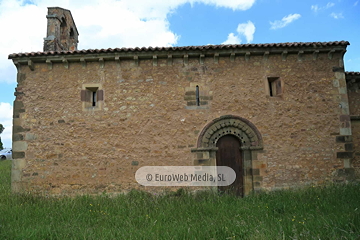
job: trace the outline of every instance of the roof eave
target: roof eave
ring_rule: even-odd
[[[54,52],[43,52],[21,53],[15,53],[8,56],[9,59],[29,58],[62,56],[71,55],[84,55],[105,54],[136,55],[142,56],[143,55],[150,56],[154,55],[183,54],[197,54],[201,53],[210,54],[217,52],[218,53],[244,53],[249,52],[252,54],[262,54],[266,52],[281,52],[285,51],[289,52],[296,52],[300,51],[309,52],[316,51],[345,50],[349,42],[345,41],[339,41],[337,42],[322,42],[300,43],[288,43],[266,44],[250,44],[228,45],[213,45],[197,46],[175,47],[161,47],[137,48],[93,49],[72,51]]]

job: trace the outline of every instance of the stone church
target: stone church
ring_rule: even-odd
[[[240,195],[247,195],[252,192],[331,182],[346,182],[360,179],[360,72],[345,72],[343,59],[349,41],[325,42],[309,42],[171,47],[125,48],[82,50],[77,49],[79,34],[70,11],[52,6],[48,11],[47,19],[48,23],[43,52],[19,53],[8,55],[17,68],[17,87],[15,93],[13,124],[13,147],[12,192],[29,192],[53,195],[93,194],[105,192],[116,193],[137,189],[149,191],[159,191],[161,187],[144,187],[135,180],[135,171],[144,166],[229,166],[235,170],[237,178],[232,187]]]

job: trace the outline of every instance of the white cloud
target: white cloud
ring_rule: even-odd
[[[214,0],[196,0],[193,2],[201,2],[207,4],[212,4],[218,7],[225,7],[230,8],[234,10],[246,10],[252,7],[252,6],[255,2],[255,0]],[[164,0],[159,0],[162,1]]]
[[[359,2],[360,1],[356,1],[353,6],[357,6]]]
[[[248,23],[243,23],[238,25],[237,31],[240,35],[244,35],[246,37],[247,43],[249,43],[253,40],[253,36],[255,32],[255,25],[250,21],[246,22]]]
[[[0,47],[0,82],[15,82],[15,72],[11,76],[9,73],[14,71],[14,67],[11,61],[7,60],[7,56],[12,53],[25,52],[42,51],[43,45],[43,38],[46,37],[46,21],[47,7],[52,6],[57,6],[71,10],[71,11],[80,34],[79,39],[79,49],[110,48],[120,47],[165,46],[171,46],[176,44],[180,36],[170,30],[169,23],[167,17],[180,6],[186,3],[194,4],[199,3],[236,10],[246,10],[252,7],[256,0],[151,0],[94,0],[80,1],[58,0],[0,0],[0,24],[2,32],[7,34],[2,36]]]
[[[333,13],[335,12],[332,13],[329,15],[335,19],[345,18],[344,17],[342,13]]]
[[[12,106],[8,103],[6,103],[0,102],[0,124],[2,124],[3,125],[5,129],[1,135],[0,135],[3,146],[7,148],[11,148],[12,146],[12,116],[13,110]]]
[[[237,36],[234,35],[234,33],[230,33],[228,36],[227,40],[221,44],[239,44],[241,43],[241,39]]]
[[[315,12],[317,12],[319,9],[318,5],[312,5],[311,7],[311,11],[312,10]]]
[[[311,6],[311,10],[312,10],[316,13],[319,11],[327,9],[332,7],[335,6],[335,3],[329,2],[325,5],[326,6],[320,7],[317,5],[313,5]]]
[[[42,47],[42,40],[46,32],[46,20],[44,21],[44,16],[46,16],[46,8],[40,9],[33,5],[29,5],[21,6],[21,2],[8,0],[0,1],[0,24],[2,31],[2,38],[0,46],[0,82],[15,82],[15,75],[16,71],[11,61],[7,59],[8,54],[16,52],[33,51],[40,51]]]
[[[325,9],[333,7],[335,4],[330,2],[328,3],[327,4],[325,8],[327,8]]]
[[[253,36],[255,32],[255,25],[250,21],[246,22],[248,23],[243,23],[239,24],[237,28],[237,33],[239,34],[235,35],[234,33],[230,33],[228,36],[227,40],[221,44],[240,44],[241,42],[241,36],[245,37],[248,44],[249,43],[252,41],[253,41]]]
[[[322,10],[328,9],[334,7],[335,5],[336,4],[332,2],[328,2],[325,6],[321,7],[320,7],[317,5],[313,5],[311,6],[311,10],[312,10],[316,13]],[[344,17],[342,13],[337,13],[333,12],[329,15],[335,19],[337,19],[344,18]],[[354,6],[356,6],[358,2],[357,0],[354,4]]]
[[[347,62],[351,62],[360,60],[360,58],[356,58],[352,59],[348,59]]]
[[[286,26],[292,22],[300,18],[302,16],[299,14],[289,14],[289,15],[282,18],[282,20],[277,20],[273,22],[270,22],[271,28],[269,29],[277,29],[282,28]]]

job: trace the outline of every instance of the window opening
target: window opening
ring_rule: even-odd
[[[270,81],[268,81],[269,87],[269,94],[272,98],[273,95],[272,90],[272,82]]]
[[[282,91],[282,85],[281,81],[279,77],[268,77],[269,95],[271,97],[281,96],[283,92]]]
[[[73,40],[74,36],[74,31],[72,27],[70,30],[70,38],[72,38]]]
[[[97,87],[86,87],[85,89],[81,90],[81,101],[84,102],[84,108],[91,108],[91,109],[100,107],[101,103],[104,99],[104,94],[103,90],[102,90]]]
[[[93,92],[92,93],[92,106],[95,107],[96,105],[97,96],[97,92],[95,91]]]
[[[66,25],[66,20],[63,16],[61,19],[60,29],[61,33],[61,39],[65,39],[67,37],[66,34],[66,29],[67,23]]]
[[[200,106],[200,100],[199,91],[199,87],[197,84],[196,89],[196,106]]]

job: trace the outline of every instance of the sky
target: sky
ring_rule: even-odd
[[[46,35],[47,19],[47,7],[61,7],[71,11],[80,35],[78,49],[91,49],[131,47],[177,46],[260,43],[339,41],[344,40],[351,42],[345,55],[345,71],[360,71],[360,0],[224,0],[85,0],[0,0],[0,123],[4,125],[5,131],[0,135],[5,148],[11,148],[12,114],[17,71],[11,60],[8,60],[8,55],[13,53],[42,51],[43,45],[43,39]]]

